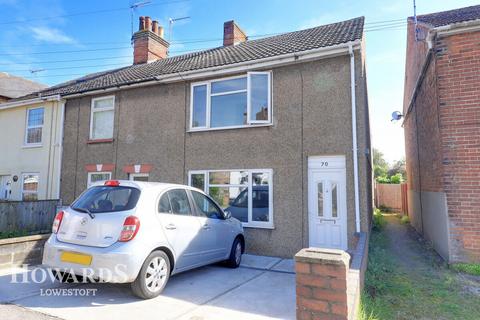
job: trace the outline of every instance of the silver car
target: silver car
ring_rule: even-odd
[[[239,266],[245,246],[242,223],[223,211],[211,198],[198,189],[183,185],[115,180],[110,180],[94,184],[80,195],[68,208],[57,213],[52,228],[52,234],[45,246],[43,260],[43,264],[54,269],[61,274],[75,275],[93,280],[117,283],[131,283],[132,292],[137,296],[146,299],[158,296],[164,288],[171,275],[205,265],[223,261],[227,266],[235,268]]]

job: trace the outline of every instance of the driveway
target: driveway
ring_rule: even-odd
[[[183,273],[172,277],[160,297],[150,300],[140,300],[132,296],[128,285],[92,284],[71,285],[47,282],[41,284],[31,283],[11,283],[13,273],[21,270],[11,270],[0,274],[0,303],[10,303],[20,307],[0,305],[0,314],[10,313],[24,320],[29,315],[37,319],[52,319],[51,316],[67,320],[102,319],[145,319],[153,317],[159,319],[295,319],[295,277],[293,260],[249,255],[244,255],[241,268],[231,269],[214,265]],[[74,291],[71,296],[55,296],[50,289],[85,289],[96,289],[95,296],[76,296]],[[17,282],[22,280],[21,274],[17,274]],[[37,279],[41,278],[41,271],[36,274]]]

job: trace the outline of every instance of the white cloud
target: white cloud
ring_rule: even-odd
[[[45,42],[61,44],[75,44],[76,42],[75,40],[67,35],[62,31],[58,29],[47,27],[32,27],[31,29],[33,32],[33,37],[37,40]]]

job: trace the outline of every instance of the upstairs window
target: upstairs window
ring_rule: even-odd
[[[38,108],[32,108],[27,110],[26,132],[25,137],[25,145],[40,145],[42,142],[42,137],[44,121],[44,107]]]
[[[197,130],[214,129],[243,127],[258,124],[267,124],[271,123],[271,72],[250,72],[245,76],[237,77],[192,84],[191,93],[191,130]]]
[[[104,97],[92,99],[91,110],[90,133],[90,140],[109,139],[113,139],[114,117],[114,96],[110,96],[108,97]]]

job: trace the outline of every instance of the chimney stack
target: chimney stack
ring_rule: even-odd
[[[168,50],[169,44],[163,37],[163,27],[159,26],[158,21],[152,21],[150,17],[145,17],[141,16],[139,19],[139,30],[133,34],[132,39],[134,50],[134,64],[138,64],[150,62],[165,58],[168,56]]]
[[[232,20],[224,23],[224,29],[223,46],[229,46],[238,44],[242,42],[245,42],[248,38],[245,32],[236,24],[234,20]]]

